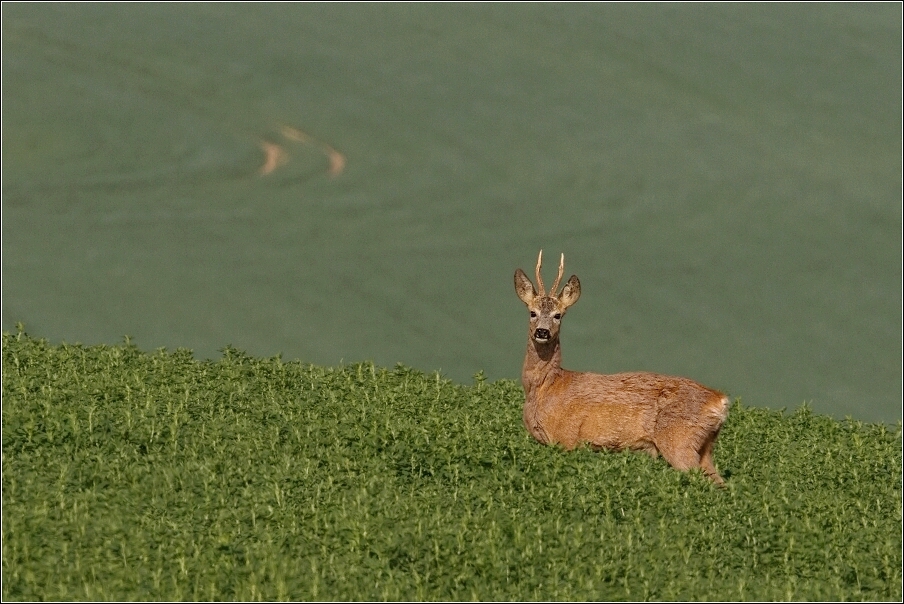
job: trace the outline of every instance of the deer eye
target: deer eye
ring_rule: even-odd
[[[534,311],[530,311],[530,316],[531,318],[535,318],[537,315],[538,314]]]
[[[561,318],[561,313],[557,313],[553,315],[556,320],[560,320]]]

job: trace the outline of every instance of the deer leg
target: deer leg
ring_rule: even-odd
[[[679,470],[686,471],[701,465],[700,454],[691,447],[686,444],[674,444],[673,439],[669,439],[667,433],[665,438],[661,439],[656,444],[658,449],[669,464]],[[680,438],[675,440],[680,443]]]
[[[714,434],[705,441],[700,451],[700,466],[704,473],[718,486],[724,487],[725,483],[724,480],[720,475],[714,464],[712,456],[712,450],[717,434]]]

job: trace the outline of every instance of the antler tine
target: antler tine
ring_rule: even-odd
[[[550,291],[550,296],[557,296],[557,289],[563,275],[564,271],[564,253],[562,253],[560,259],[560,263],[557,277]]]
[[[544,285],[541,276],[542,254],[542,248],[539,253],[536,268],[536,278],[539,296],[545,296],[546,294]]]

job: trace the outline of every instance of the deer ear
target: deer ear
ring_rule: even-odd
[[[559,295],[559,300],[563,307],[567,308],[576,303],[580,296],[581,292],[581,288],[580,283],[576,275],[572,275],[564,287]]]
[[[514,279],[515,289],[518,296],[525,304],[529,305],[536,295],[536,291],[530,280],[520,268],[515,271]]]

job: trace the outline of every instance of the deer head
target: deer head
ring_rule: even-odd
[[[576,276],[572,274],[560,293],[556,293],[564,271],[564,254],[561,255],[557,277],[549,293],[546,293],[541,276],[542,250],[540,250],[536,267],[536,280],[539,291],[535,289],[529,278],[521,269],[517,269],[514,276],[515,289],[518,296],[525,304],[530,312],[529,332],[532,340],[538,344],[546,344],[555,341],[558,337],[561,319],[564,317],[566,310],[576,302],[580,296],[580,282]]]

